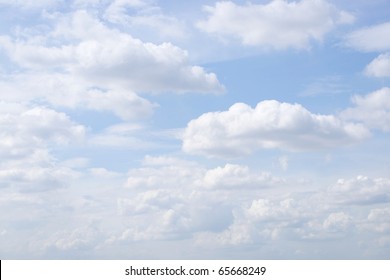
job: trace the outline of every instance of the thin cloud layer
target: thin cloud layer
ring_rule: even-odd
[[[345,37],[345,45],[352,48],[365,52],[375,52],[388,51],[390,48],[390,40],[388,35],[390,31],[390,22],[386,22],[380,24],[362,28],[352,32]]]
[[[280,49],[292,48],[299,49],[308,49],[313,41],[322,41],[325,35],[338,25],[341,24],[352,23],[354,19],[352,15],[344,11],[340,11],[334,6],[326,1],[321,0],[313,1],[304,0],[297,2],[291,2],[276,0],[265,4],[254,4],[238,5],[230,1],[221,1],[216,3],[215,6],[205,6],[204,10],[210,14],[207,20],[198,22],[197,27],[202,30],[208,33],[223,37],[227,37],[238,38],[243,45],[260,46],[265,48]]]
[[[183,143],[182,147],[185,152],[213,156],[241,156],[250,154],[259,149],[269,149],[276,148],[291,151],[300,151],[333,148],[353,143],[367,137],[370,133],[364,126],[349,122],[344,122],[334,116],[313,114],[298,104],[281,103],[274,100],[261,101],[254,109],[244,103],[237,103],[230,107],[228,111],[207,113],[189,122],[182,136]]]

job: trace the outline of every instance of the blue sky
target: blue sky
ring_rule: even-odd
[[[388,259],[390,250],[390,163],[389,159],[390,105],[390,5],[386,0],[364,1],[303,0],[299,1],[178,1],[132,0],[14,1],[0,0],[0,259],[7,259],[162,259],[242,259]]]

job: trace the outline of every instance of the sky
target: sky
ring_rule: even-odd
[[[279,0],[238,1],[78,0],[0,0],[0,259],[390,259],[390,3],[386,0],[299,0],[295,1]]]

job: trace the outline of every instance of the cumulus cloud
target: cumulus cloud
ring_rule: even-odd
[[[385,53],[380,55],[367,65],[365,69],[365,73],[369,76],[378,77],[390,77],[390,53]]]
[[[390,202],[390,195],[387,194],[386,190],[390,185],[390,181],[386,178],[375,178],[373,179],[366,176],[359,175],[355,178],[349,179],[339,179],[333,186],[329,187],[328,192],[332,197],[335,203],[342,205],[341,204],[371,205],[386,203]]]
[[[369,76],[376,77],[390,77],[390,56],[388,52],[390,49],[390,40],[388,35],[390,31],[390,22],[385,22],[383,23],[359,29],[348,34],[344,39],[344,45],[351,48],[364,52],[384,52],[377,57],[366,66],[365,70],[365,74]]]
[[[298,190],[291,186],[289,192],[281,196],[274,193],[265,197],[255,196],[234,208],[233,222],[226,228],[218,232],[200,232],[195,235],[198,243],[214,247],[236,246],[248,244],[259,244],[272,247],[274,243],[283,243],[285,249],[281,254],[281,258],[288,254],[295,255],[294,248],[286,249],[292,244],[287,241],[320,240],[344,240],[348,237],[356,241],[355,237],[362,240],[373,231],[379,235],[373,237],[379,243],[384,233],[389,234],[389,223],[387,217],[389,200],[381,201],[370,198],[382,196],[387,196],[387,189],[389,185],[389,178],[371,178],[363,176],[349,179],[339,179],[336,184],[323,191],[315,192]],[[364,209],[358,206],[364,204]]]
[[[389,178],[370,178],[362,176],[338,180],[334,185],[317,192],[312,189],[323,182],[314,182],[309,186],[296,185],[292,182],[286,183],[270,175],[266,178],[257,170],[248,166],[235,164],[207,167],[198,163],[171,156],[145,156],[141,167],[129,169],[125,188],[118,187],[125,176],[100,168],[91,168],[88,176],[81,176],[66,189],[61,189],[53,194],[43,193],[15,193],[13,188],[3,189],[0,206],[2,212],[20,204],[24,215],[18,214],[17,222],[27,224],[23,231],[14,229],[15,218],[1,217],[3,237],[9,240],[9,235],[16,233],[22,239],[23,249],[3,244],[6,251],[43,258],[86,256],[103,256],[108,254],[115,259],[118,255],[129,256],[128,249],[132,248],[130,255],[144,254],[146,258],[154,257],[156,252],[145,253],[145,246],[133,247],[140,242],[155,242],[161,246],[168,240],[180,240],[180,244],[191,250],[195,256],[204,256],[204,246],[213,251],[215,257],[225,256],[226,248],[235,252],[247,244],[255,244],[253,253],[259,256],[278,258],[296,257],[298,247],[302,257],[325,258],[328,242],[322,242],[331,240],[336,244],[344,244],[361,253],[363,249],[356,246],[369,237],[373,241],[369,250],[381,253],[383,240],[388,234],[388,202],[368,199],[361,208],[360,198],[388,195]],[[43,224],[28,226],[25,216],[27,211],[29,219],[35,219]],[[331,248],[332,255],[342,256],[342,252]],[[277,244],[282,245],[275,254],[271,249]],[[78,184],[83,180],[89,180],[82,189]],[[316,245],[307,247],[307,240]],[[176,181],[169,180],[174,176],[178,177]],[[69,223],[58,223],[66,219]]]
[[[204,10],[210,14],[207,20],[198,22],[197,27],[206,32],[224,37],[226,36],[240,39],[243,45],[261,46],[266,48],[281,49],[291,48],[302,49],[309,48],[311,41],[321,41],[325,35],[338,25],[353,22],[353,16],[347,12],[338,10],[336,7],[326,1],[320,0],[312,1],[304,0],[297,2],[291,2],[280,0],[274,0],[267,4],[252,4],[238,5],[230,1],[221,1],[216,3],[215,6],[206,6]]]
[[[336,147],[349,144],[365,138],[370,134],[364,126],[349,122],[344,122],[334,116],[313,114],[298,104],[281,103],[274,100],[261,101],[254,109],[244,103],[237,103],[230,107],[228,111],[206,113],[189,122],[182,136],[183,144],[182,148],[185,152],[210,156],[236,156],[249,154],[259,149],[275,148],[294,151],[322,149]]]
[[[194,162],[173,157],[162,156],[156,157],[146,156],[143,162],[143,167],[129,170],[126,186],[133,195],[118,199],[118,212],[125,217],[136,215],[137,227],[130,224],[123,233],[115,238],[115,240],[143,240],[166,239],[175,236],[191,235],[195,232],[206,231],[214,232],[228,227],[232,217],[232,206],[241,203],[242,197],[246,197],[251,191],[271,188],[279,184],[283,184],[282,180],[275,177],[268,173],[252,170],[246,166],[230,164],[213,168],[208,168]],[[240,198],[235,194],[240,189]]]
[[[354,31],[346,36],[345,41],[345,45],[352,48],[356,49],[360,51],[367,52],[388,51],[390,48],[390,40],[388,35],[390,31],[390,22],[387,22],[364,28]]]
[[[0,44],[14,61],[24,68],[38,70],[43,70],[48,68],[54,70],[59,68],[69,74],[83,77],[93,86],[99,86],[105,88],[121,85],[134,91],[145,91],[164,92],[168,91],[181,92],[220,92],[222,88],[215,74],[206,72],[202,67],[190,65],[187,52],[169,43],[164,43],[157,45],[150,43],[145,43],[115,29],[110,29],[100,21],[84,11],[79,11],[69,15],[64,15],[62,20],[46,38],[42,39],[29,38],[28,40],[17,40],[4,35],[0,40]],[[53,46],[48,43],[53,39],[62,41],[61,46]]]
[[[364,96],[358,95],[353,96],[352,101],[355,106],[342,111],[340,115],[343,119],[361,122],[367,126],[373,129],[377,129],[382,130],[386,132],[390,131],[390,88],[385,87]]]
[[[24,74],[10,75],[0,78],[0,88],[4,93],[3,99],[12,102],[24,102],[28,100],[34,101],[41,100],[56,108],[65,108],[88,110],[103,112],[110,112],[122,119],[127,121],[144,119],[150,117],[155,109],[158,105],[146,99],[141,97],[131,90],[120,87],[102,88],[86,81],[77,76],[57,73],[48,73],[30,74]]]
[[[35,107],[29,108],[22,105],[9,103],[0,103],[0,108],[3,109],[0,114],[0,125],[2,129],[0,133],[2,140],[0,143],[0,153],[3,159],[11,157],[20,157],[30,155],[35,151],[48,147],[51,143],[56,144],[67,144],[71,142],[80,141],[83,139],[86,131],[85,127],[74,122],[65,114],[43,107]],[[4,108],[10,106],[8,109]]]
[[[0,185],[4,187],[8,186],[19,187],[26,191],[40,191],[60,187],[65,179],[74,178],[78,176],[77,172],[68,167],[54,164],[55,160],[50,152],[55,147],[71,144],[81,143],[85,138],[86,131],[85,127],[74,122],[65,114],[43,107],[27,107],[22,105],[9,103],[0,103],[0,123],[1,131],[0,154],[2,161],[0,164]]]

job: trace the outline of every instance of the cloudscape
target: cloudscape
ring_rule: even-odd
[[[0,259],[389,259],[390,255],[390,7],[389,1],[281,0],[226,1],[92,0],[44,0],[30,1],[0,0]]]

